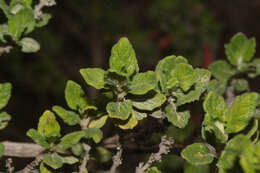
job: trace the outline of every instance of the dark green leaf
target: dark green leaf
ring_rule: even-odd
[[[79,115],[76,113],[72,111],[69,111],[59,106],[53,106],[52,110],[61,118],[63,119],[63,121],[69,125],[73,126],[77,124],[79,124],[80,120],[81,120]]]
[[[6,16],[7,17],[9,18],[10,14],[8,5],[6,4],[5,0],[0,0],[0,8],[4,13]]]
[[[40,167],[40,172],[43,173],[53,173],[49,170],[48,170],[46,166],[45,166],[43,162],[41,162]]]
[[[28,136],[36,143],[47,149],[51,147],[50,146],[48,142],[46,141],[45,137],[40,134],[37,130],[33,129],[29,129],[26,134]]]
[[[104,79],[105,71],[103,69],[97,68],[88,68],[84,69],[81,69],[80,72],[84,79],[86,83],[96,88],[97,89],[105,88],[104,87],[105,83]]]
[[[97,154],[96,156],[98,161],[103,162],[101,163],[107,162],[111,160],[112,156],[111,152],[105,148],[100,146],[99,146],[97,147],[96,148]]]

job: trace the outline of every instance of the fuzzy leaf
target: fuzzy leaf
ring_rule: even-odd
[[[22,38],[19,42],[19,43],[22,47],[22,52],[28,53],[32,53],[36,52],[40,50],[40,45],[37,41],[32,38],[26,37]]]
[[[38,132],[45,137],[49,138],[50,137],[59,137],[60,135],[60,126],[58,122],[56,120],[55,116],[51,111],[47,110],[46,110],[40,118],[39,120],[38,127]]]
[[[57,153],[54,153],[50,154],[45,154],[43,160],[43,162],[49,166],[54,169],[57,169],[63,166],[63,160],[61,156],[60,157]]]
[[[219,61],[216,61],[209,66],[209,69],[213,76],[217,79],[221,81],[228,81],[232,75],[233,76],[235,73],[235,72],[227,62],[222,60],[217,60]]]
[[[85,130],[85,138],[92,138],[95,143],[99,143],[103,137],[103,134],[101,130],[97,128],[87,128],[89,129]]]
[[[195,143],[188,146],[181,152],[181,156],[191,164],[194,165],[202,165],[209,164],[213,161],[214,157],[214,156],[210,151],[209,149],[205,144],[201,143]]]
[[[7,113],[5,112],[1,112],[0,115],[0,130],[5,128],[8,124],[8,123],[11,119],[11,116]]]
[[[26,134],[28,136],[36,143],[47,149],[51,147],[50,146],[48,142],[46,141],[45,137],[40,134],[37,130],[33,129],[29,129]]]
[[[97,119],[91,121],[89,125],[89,128],[98,128],[98,129],[103,127],[105,124],[108,117],[108,115],[104,115],[106,116],[103,116]]]
[[[140,95],[144,94],[151,90],[155,88],[157,83],[156,77],[154,72],[150,71],[143,73],[138,73],[138,74],[134,76],[133,81],[132,81],[130,86],[130,90],[129,92],[133,94]]]
[[[12,87],[10,83],[1,83],[0,86],[0,109],[4,108],[7,104],[11,96],[11,91]]]
[[[184,128],[187,124],[190,117],[190,113],[188,111],[182,112],[176,112],[176,108],[175,105],[169,104],[165,109],[165,113],[166,113],[165,115],[167,118],[169,122],[170,122],[177,127],[182,128]]]
[[[104,88],[105,83],[104,79],[105,71],[103,69],[97,68],[84,68],[86,69],[81,69],[80,72],[84,79],[86,83],[96,88],[96,89],[100,89]]]
[[[132,103],[128,101],[124,101],[126,102],[109,102],[106,107],[106,109],[109,115],[109,117],[113,118],[117,118],[123,120],[127,120],[130,115],[132,111]]]
[[[77,132],[73,132],[68,134],[63,137],[62,137],[60,142],[57,146],[58,149],[62,150],[66,150],[79,142],[82,138],[86,136],[86,135],[85,131],[75,131]]]
[[[147,100],[133,101],[132,102],[133,106],[141,110],[146,110],[151,111],[156,108],[160,106],[166,101],[166,98],[163,94],[157,93],[156,94],[151,97],[153,98],[148,98]]]
[[[109,71],[114,72],[120,75],[126,76],[130,76],[131,75],[135,72],[138,72],[139,70],[135,54],[135,52],[131,44],[128,39],[124,37],[119,40],[118,43],[113,46],[109,62],[110,67]]]
[[[248,39],[244,34],[240,33],[239,33],[232,37],[230,43],[225,45],[225,51],[228,59],[232,65],[238,66],[239,69],[242,64],[242,63],[250,61],[254,55],[255,51],[255,38]]]
[[[227,132],[230,133],[234,133],[238,132],[242,130],[246,127],[253,116],[254,114],[257,103],[258,95],[257,93],[247,93],[240,96],[237,96],[234,101],[227,115]]]
[[[69,125],[73,126],[80,123],[80,119],[81,120],[79,115],[76,113],[72,111],[69,111],[59,106],[53,106],[52,109],[59,117],[63,119],[63,121]]]

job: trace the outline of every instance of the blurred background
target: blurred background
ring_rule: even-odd
[[[5,54],[0,57],[0,82],[10,81],[13,86],[13,95],[6,110],[13,116],[13,120],[5,130],[1,131],[0,140],[31,141],[24,135],[30,127],[36,128],[40,116],[44,110],[49,109],[54,105],[61,105],[66,107],[64,96],[64,88],[67,80],[73,80],[81,84],[86,91],[89,98],[94,98],[97,93],[93,88],[87,87],[79,73],[79,69],[85,67],[98,67],[107,68],[111,48],[121,36],[127,36],[135,49],[142,72],[149,69],[153,70],[158,61],[168,55],[181,55],[187,58],[193,66],[206,68],[213,60],[225,58],[224,53],[224,46],[235,33],[242,32],[249,37],[256,36],[256,42],[260,42],[260,24],[258,20],[260,16],[260,0],[234,0],[230,1],[218,0],[133,0],[129,1],[115,0],[58,0],[55,7],[43,9],[54,15],[48,25],[35,31],[31,34],[41,45],[41,50],[34,54],[25,54],[20,52],[20,48],[16,47],[10,54]],[[182,143],[200,123],[199,118],[193,118],[194,123],[182,133],[172,127],[166,130],[173,135]],[[170,159],[174,159],[175,164],[170,165],[169,171],[176,170],[182,172],[183,167],[179,168],[183,160],[174,155],[169,155]],[[159,134],[154,133],[151,140],[156,140]],[[188,165],[185,171],[192,170]],[[256,55],[260,54],[258,45]],[[164,164],[169,165],[168,163],[162,162],[162,170]],[[208,168],[200,168],[202,172]],[[203,113],[196,116],[202,117]]]

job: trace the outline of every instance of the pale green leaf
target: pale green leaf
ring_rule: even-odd
[[[142,113],[134,110],[132,113],[132,115],[133,113],[136,119],[137,121],[138,119],[138,121],[143,119],[147,117],[147,114],[146,113]]]
[[[80,119],[81,120],[79,115],[76,113],[72,111],[69,111],[59,106],[53,106],[52,109],[59,117],[63,119],[63,121],[69,125],[73,126],[80,123]]]
[[[208,85],[207,89],[209,92],[212,91],[218,94],[219,95],[223,95],[226,89],[227,83],[222,81],[220,81],[213,79],[215,80],[211,80]]]
[[[138,73],[138,74],[134,76],[133,81],[132,81],[130,86],[130,90],[129,92],[133,94],[140,95],[144,94],[153,89],[156,87],[157,83],[156,77],[154,72],[150,71],[143,73]]]
[[[132,100],[132,102],[133,106],[141,110],[146,110],[151,111],[156,108],[160,106],[166,101],[166,97],[163,94],[157,93],[153,95],[151,95],[153,96],[148,98],[144,97],[142,99],[138,100]]]
[[[67,157],[62,157],[62,162],[65,164],[70,164],[71,165],[77,163],[79,161],[76,157],[70,156],[65,156]]]
[[[48,13],[44,13],[39,17],[41,17],[40,20],[37,21],[36,26],[38,27],[42,27],[48,24],[49,20],[51,19],[52,15]]]
[[[126,102],[109,102],[106,107],[106,109],[109,115],[109,117],[124,120],[128,119],[128,118],[130,115],[132,111],[132,103],[128,101],[124,101]]]
[[[235,70],[233,70],[231,66],[225,61],[221,60],[217,60],[219,61],[216,61],[209,66],[209,69],[213,76],[217,79],[221,81],[228,81],[230,78],[231,77],[235,74]]]
[[[10,83],[1,83],[0,86],[0,109],[1,109],[6,106],[11,96],[11,91],[12,87]]]
[[[135,52],[131,44],[128,39],[124,37],[119,40],[117,44],[114,45],[112,49],[110,58],[109,63],[110,68],[109,71],[114,72],[115,72],[120,75],[126,76],[130,76],[131,75],[135,72],[138,72],[139,70],[135,54]]]
[[[66,150],[79,142],[82,138],[86,136],[86,135],[85,131],[78,131],[74,132],[67,134],[63,137],[62,137],[60,142],[56,147],[61,150]]]
[[[0,115],[0,130],[5,128],[8,124],[8,123],[11,119],[11,116],[7,113],[5,112],[1,112]]]
[[[104,88],[105,83],[104,79],[105,71],[103,69],[97,68],[84,68],[86,69],[81,69],[80,72],[84,79],[86,83],[96,88],[96,89],[100,89]]]
[[[22,47],[22,52],[28,53],[32,53],[36,52],[40,50],[40,45],[37,41],[32,38],[26,37],[22,38],[19,42],[19,43]]]
[[[138,123],[138,121],[136,117],[135,118],[135,114],[132,113],[132,114],[128,120],[126,124],[120,125],[119,126],[120,128],[125,130],[126,129],[133,129]]]
[[[78,144],[73,145],[71,149],[73,154],[77,156],[80,156],[83,152],[84,151],[83,147],[81,143],[76,143]]]
[[[105,115],[97,119],[93,120],[89,123],[89,128],[102,128],[105,124],[107,120],[108,116],[109,115]]]
[[[165,116],[167,117],[168,121],[172,123],[175,126],[180,128],[184,128],[187,124],[189,120],[190,116],[190,115],[189,111],[181,112],[177,112],[176,110],[176,106],[172,104],[170,104],[166,106],[165,111]]]
[[[47,149],[51,147],[50,146],[48,142],[46,141],[45,137],[40,134],[37,130],[33,129],[29,129],[26,134],[28,136],[36,143]]]
[[[213,161],[214,157],[214,156],[210,151],[209,149],[205,144],[201,143],[195,143],[188,146],[181,152],[181,156],[191,164],[194,165],[202,165],[209,164]]]
[[[56,120],[55,116],[51,111],[47,110],[46,110],[40,118],[39,120],[38,127],[38,132],[45,137],[49,138],[50,137],[59,137],[60,135],[60,126],[58,122]]]
[[[43,162],[47,165],[54,169],[57,169],[63,166],[63,160],[61,156],[60,157],[57,153],[54,153],[50,154],[45,154],[43,158]]]
[[[97,128],[89,128],[85,130],[85,138],[89,138],[94,139],[92,140],[96,143],[99,143],[102,139],[103,138],[103,134],[101,130]]]

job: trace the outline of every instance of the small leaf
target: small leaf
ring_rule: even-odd
[[[232,65],[238,66],[238,69],[240,69],[240,67],[242,64],[242,63],[250,61],[254,55],[255,51],[255,38],[248,39],[244,34],[240,33],[239,33],[232,37],[230,43],[225,45],[225,51],[228,59]]]
[[[73,145],[71,149],[74,155],[79,156],[83,153],[84,150],[83,149],[82,144],[78,143],[74,145]]]
[[[249,85],[247,80],[243,79],[235,79],[237,80],[233,80],[233,84],[236,90],[239,91],[244,91],[249,90]]]
[[[100,146],[98,146],[97,148],[96,146],[97,155],[97,157],[96,155],[98,161],[103,162],[101,163],[107,162],[111,160],[112,156],[111,152],[105,148]]]
[[[161,173],[161,171],[159,171],[157,167],[152,167],[145,173]]]
[[[119,125],[120,128],[125,130],[126,129],[132,129],[138,124],[138,120],[136,119],[135,114],[132,113],[132,114],[127,123],[122,125]]]
[[[0,85],[0,109],[1,109],[6,106],[11,96],[11,91],[12,87],[10,83],[3,83],[1,84]]]
[[[54,153],[50,154],[45,154],[43,160],[43,162],[52,168],[55,169],[61,168],[63,165],[63,160],[61,156],[60,157],[57,153]]]
[[[209,66],[209,69],[213,76],[220,81],[228,81],[232,75],[233,76],[235,73],[235,72],[227,62],[222,60],[217,60],[219,61],[216,61]]]
[[[253,116],[254,114],[257,103],[258,95],[257,93],[246,93],[244,94],[236,97],[227,115],[227,129],[226,129],[228,133],[234,133],[238,132],[242,130],[246,127]]]
[[[69,107],[73,110],[79,111],[78,110],[82,113],[86,108],[88,104],[87,101],[85,94],[80,85],[73,81],[69,80],[66,85],[65,92],[65,98]]]
[[[128,101],[124,101],[126,102],[109,102],[106,107],[106,109],[109,115],[109,117],[113,118],[117,118],[123,120],[127,120],[130,115],[132,111],[132,103]]]
[[[51,112],[52,111],[46,110],[40,118],[38,125],[38,132],[45,137],[49,138],[50,137],[59,137],[60,135],[60,128],[59,124],[56,120],[55,115]]]
[[[40,172],[43,173],[53,173],[51,171],[46,168],[43,162],[41,162],[40,167]]]
[[[202,133],[202,137],[205,141],[207,137],[206,136],[206,131],[210,132],[210,133],[214,132],[215,135],[218,140],[222,143],[226,143],[228,139],[228,135],[226,131],[225,130],[224,123],[223,123],[219,121],[214,120],[208,121],[206,117],[210,115],[206,114],[205,120],[203,122]]]
[[[52,16],[50,15],[52,14],[44,13],[41,15],[41,18],[38,22],[37,20],[36,26],[38,27],[42,27],[48,24],[48,23]]]
[[[96,128],[87,128],[89,129],[85,130],[85,138],[91,138],[93,139],[95,143],[99,143],[103,137],[103,134],[101,130]]]
[[[134,114],[134,115],[136,119],[137,121],[138,119],[138,121],[143,119],[147,117],[147,114],[146,113],[142,113],[137,111],[133,111],[132,114]]]
[[[105,83],[104,79],[105,71],[103,69],[97,68],[88,68],[84,69],[81,69],[80,72],[84,79],[86,83],[96,88],[96,89],[100,89],[104,88]]]
[[[177,112],[176,110],[176,106],[171,104],[169,104],[165,109],[165,113],[166,113],[165,115],[167,118],[169,122],[170,122],[177,127],[182,128],[184,128],[187,124],[190,117],[190,115],[189,111],[181,112]]]
[[[28,136],[36,143],[47,149],[51,147],[50,146],[49,144],[45,139],[45,137],[40,134],[37,130],[33,129],[29,129],[26,134]]]
[[[108,115],[104,115],[106,116],[103,116],[98,119],[92,120],[89,125],[89,128],[102,128],[105,124],[108,117]]]
[[[75,131],[77,132],[73,132],[68,134],[61,138],[61,141],[56,147],[61,150],[66,150],[79,142],[82,138],[86,136],[86,135],[85,131]]]
[[[211,80],[208,85],[207,89],[209,92],[212,91],[219,95],[223,95],[226,89],[227,83],[222,81],[220,81],[213,79],[215,80]]]
[[[0,115],[0,130],[5,128],[8,124],[8,123],[11,119],[11,116],[7,113],[5,112],[1,112]]]
[[[201,143],[195,143],[188,146],[181,152],[181,156],[191,164],[194,165],[202,165],[209,164],[213,161],[214,157],[214,156],[210,151],[209,149],[205,144]]]
[[[63,121],[69,125],[73,126],[80,123],[81,120],[79,115],[76,113],[72,111],[69,111],[59,106],[53,106],[52,110],[61,118],[63,119]]]
[[[132,101],[133,106],[141,110],[146,110],[151,111],[156,108],[160,106],[166,101],[166,97],[163,94],[157,93],[152,96],[153,97],[146,99],[145,97],[143,98],[147,100],[144,100]]]
[[[22,47],[22,52],[28,53],[32,53],[36,52],[40,50],[40,45],[37,41],[32,38],[26,37],[25,37],[20,40],[22,41],[19,41],[19,43]]]
[[[0,25],[0,40],[4,43],[6,43],[6,41],[4,37],[5,35],[9,35],[9,30],[8,25],[4,24]],[[0,3],[1,5],[1,0]]]
[[[65,164],[70,164],[71,165],[77,163],[79,161],[76,157],[70,156],[66,156],[68,157],[62,157],[62,162]]]
[[[5,148],[3,144],[1,142],[0,144],[0,158],[3,156]]]
[[[129,92],[133,94],[140,95],[144,94],[151,90],[155,88],[157,83],[156,77],[154,72],[150,71],[143,73],[138,73],[138,74],[134,76],[133,81],[132,81],[130,86],[130,90]]]
[[[117,44],[114,45],[112,49],[110,58],[109,63],[110,67],[109,71],[114,72],[120,75],[127,76],[129,76],[133,74],[134,72],[138,72],[139,70],[135,54],[135,52],[131,44],[128,39],[124,37],[119,40]]]

